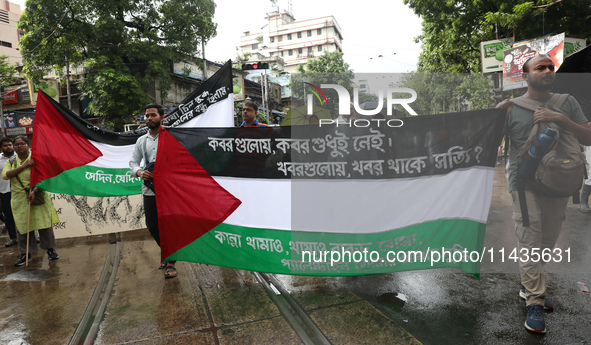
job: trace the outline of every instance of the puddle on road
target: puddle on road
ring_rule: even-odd
[[[39,281],[48,280],[60,276],[60,274],[53,273],[43,269],[33,269],[31,270],[22,270],[18,272],[8,275],[4,278],[0,280],[1,281]]]
[[[403,307],[408,299],[404,294],[398,293],[388,292],[390,293],[385,293],[380,295],[376,297],[377,302],[383,304],[391,306],[399,307],[399,308]]]

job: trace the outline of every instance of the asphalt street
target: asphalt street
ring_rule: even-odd
[[[100,236],[58,240],[59,260],[50,262],[46,255],[36,254],[28,267],[13,267],[18,250],[14,247],[0,249],[0,344],[72,344],[76,343],[115,344],[499,344],[587,344],[591,338],[590,316],[591,296],[582,292],[579,283],[591,284],[591,235],[591,215],[579,212],[577,206],[570,204],[567,209],[567,217],[557,247],[563,250],[563,258],[547,264],[548,294],[555,304],[555,311],[546,314],[547,335],[532,334],[524,329],[525,303],[518,295],[519,286],[518,265],[508,257],[516,246],[510,201],[502,169],[499,165],[495,178],[494,190],[484,246],[494,255],[484,258],[479,278],[454,269],[411,271],[369,276],[331,278],[264,274],[179,261],[177,278],[165,280],[158,266],[159,249],[145,230],[121,233],[117,239]],[[3,234],[0,238],[3,244],[9,238]]]

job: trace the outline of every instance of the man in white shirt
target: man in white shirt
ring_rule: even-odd
[[[5,225],[9,233],[10,241],[5,244],[5,247],[10,247],[18,244],[16,228],[11,207],[11,193],[10,180],[0,179],[0,199],[1,205],[5,218]],[[3,168],[7,161],[16,154],[13,148],[12,140],[6,137],[0,138],[0,147],[2,154],[0,154],[0,167]]]
[[[153,188],[153,165],[156,159],[157,148],[161,122],[164,117],[164,110],[159,104],[148,104],[145,110],[145,121],[149,130],[147,134],[142,136],[137,140],[132,157],[129,163],[132,176],[139,177],[144,180],[142,187],[146,225],[156,242],[160,247],[160,239],[155,194]],[[176,277],[177,273],[175,266],[176,261],[166,261],[160,264],[159,268],[164,269],[164,274],[165,278],[172,278]],[[144,168],[139,167],[142,160],[144,161]]]

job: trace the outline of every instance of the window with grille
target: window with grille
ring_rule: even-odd
[[[9,23],[9,18],[8,11],[4,10],[0,10],[0,22]]]

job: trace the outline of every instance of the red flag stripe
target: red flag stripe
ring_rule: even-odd
[[[32,159],[36,162],[31,171],[31,185],[35,185],[41,181],[57,176],[62,172],[70,169],[85,165],[95,160],[103,154],[93,145],[77,130],[69,123],[47,98],[43,92],[39,92],[37,100],[33,130]]]
[[[191,243],[224,221],[242,202],[218,184],[200,165],[180,143],[168,131],[161,131],[159,137],[158,154],[154,170],[154,183],[158,213],[162,261],[178,250]]]

